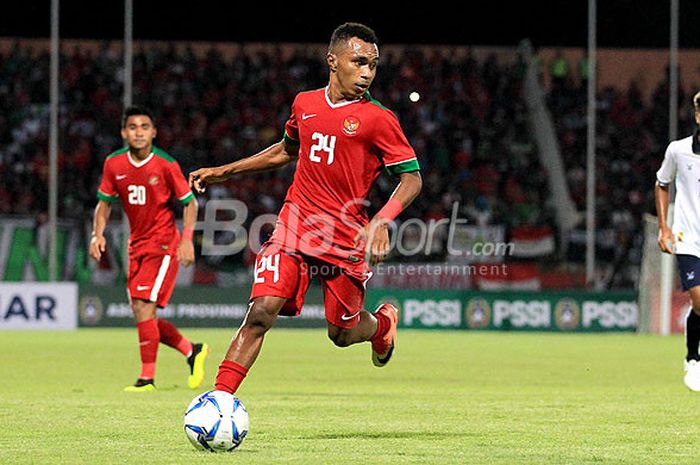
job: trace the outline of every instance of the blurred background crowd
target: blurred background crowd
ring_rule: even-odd
[[[508,240],[516,229],[548,230],[559,243],[545,168],[540,163],[528,121],[522,90],[525,67],[520,59],[500,60],[494,55],[476,57],[467,49],[460,54],[438,49],[409,47],[385,52],[371,95],[396,113],[407,136],[418,154],[424,178],[424,192],[404,216],[427,220],[449,218],[456,201],[460,216],[477,226],[501,225]],[[298,45],[284,50],[272,46],[227,57],[214,47],[199,55],[187,47],[143,48],[135,52],[133,101],[151,108],[156,113],[158,132],[156,143],[179,161],[185,174],[198,167],[223,164],[254,153],[279,140],[296,92],[323,87],[328,79],[322,50]],[[606,287],[632,287],[637,279],[642,237],[641,219],[644,212],[653,212],[653,184],[667,142],[668,112],[667,82],[660,82],[647,104],[633,82],[627,89],[607,88],[598,93],[597,186],[597,253],[609,269]],[[119,133],[122,104],[122,54],[107,44],[95,50],[78,47],[61,54],[59,217],[82,222],[90,221],[104,158],[122,145]],[[47,204],[48,164],[48,105],[49,55],[45,51],[18,44],[0,56],[0,215],[40,215]],[[571,194],[579,212],[585,209],[586,183],[586,63],[570,63],[560,56],[540,66],[548,105],[554,120]],[[279,171],[246,178],[238,178],[210,190],[209,198],[237,198],[247,204],[250,218],[279,210],[292,176],[293,166]],[[538,259],[554,268],[565,265],[569,271],[584,261],[583,221],[552,253]],[[395,180],[383,175],[371,195],[372,206],[381,206],[395,188]],[[694,128],[691,111],[682,111],[679,135],[689,135]],[[443,243],[430,252],[428,260],[445,261],[447,252]],[[243,254],[229,259],[232,266],[249,263],[250,258]],[[681,108],[687,107],[693,89],[684,89]],[[410,93],[418,92],[418,101],[409,100]]]

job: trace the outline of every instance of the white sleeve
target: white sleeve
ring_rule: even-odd
[[[671,143],[667,148],[665,154],[664,159],[660,168],[656,174],[657,180],[660,184],[665,186],[671,184],[675,180],[676,172],[676,158],[675,153],[672,149],[673,143]]]

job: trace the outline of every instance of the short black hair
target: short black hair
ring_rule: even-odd
[[[345,42],[354,37],[356,37],[366,42],[374,44],[378,44],[378,39],[375,32],[369,27],[360,23],[346,22],[335,29],[330,39],[329,50],[331,50],[337,45],[342,42]]]
[[[123,113],[122,118],[122,128],[125,128],[127,121],[130,116],[139,115],[148,116],[150,119],[154,127],[156,126],[155,118],[153,112],[145,107],[138,105],[133,105],[126,108]]]

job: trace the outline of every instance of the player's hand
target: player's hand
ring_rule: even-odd
[[[389,252],[389,248],[390,244],[389,240],[388,225],[384,219],[374,219],[360,229],[355,237],[354,243],[356,247],[361,241],[365,241],[365,258],[371,265],[375,265],[385,259]]]
[[[102,254],[106,249],[106,238],[102,235],[92,235],[89,246],[89,256],[98,261],[101,259]]]
[[[189,174],[189,183],[190,187],[200,194],[204,193],[208,184],[221,182],[226,180],[227,177],[220,175],[218,168],[201,168],[194,171]]]
[[[663,227],[665,228],[660,228],[658,238],[658,244],[662,252],[666,253],[673,254],[675,249],[676,239],[671,229],[667,227]]]
[[[179,245],[177,249],[177,256],[179,263],[186,267],[187,267],[194,263],[195,256],[193,242],[190,240],[181,240]]]

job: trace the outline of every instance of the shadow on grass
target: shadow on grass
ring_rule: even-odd
[[[249,448],[245,446],[241,446],[230,452],[217,452],[201,450],[197,450],[193,449],[188,452],[188,455],[191,455],[199,457],[204,456],[227,455],[234,454],[236,456],[252,454],[258,454],[260,450],[253,448]]]
[[[379,439],[419,439],[423,440],[430,439],[444,439],[466,437],[474,434],[466,433],[434,432],[418,431],[398,431],[377,432],[357,431],[359,432],[339,433],[321,433],[302,436],[295,439],[305,439],[312,440],[325,439],[329,440],[348,439],[366,439],[370,440]]]

